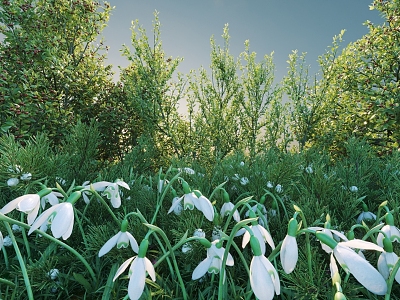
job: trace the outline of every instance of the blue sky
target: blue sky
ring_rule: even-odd
[[[131,33],[130,29],[132,20],[138,19],[140,24],[147,30],[149,36],[152,36],[153,11],[158,10],[161,24],[161,38],[166,56],[185,58],[177,70],[187,75],[191,69],[198,70],[201,66],[208,68],[210,64],[210,38],[213,34],[218,44],[222,44],[221,37],[225,23],[229,23],[230,43],[230,51],[236,58],[244,49],[244,40],[250,40],[250,50],[256,52],[258,59],[274,51],[274,60],[276,67],[276,79],[280,80],[287,72],[287,60],[290,53],[296,49],[300,52],[307,52],[307,63],[311,65],[313,73],[318,70],[317,59],[331,45],[333,36],[339,34],[342,29],[346,29],[343,46],[360,38],[369,31],[363,24],[367,19],[377,24],[382,24],[383,20],[377,11],[368,9],[373,0],[210,0],[109,0],[110,6],[115,6],[107,26],[103,32],[105,39],[105,44],[110,46],[108,61],[117,70],[117,66],[126,67],[128,63],[126,59],[121,56],[119,51],[122,44],[130,45]]]

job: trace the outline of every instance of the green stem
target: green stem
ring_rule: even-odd
[[[314,282],[313,278],[312,261],[311,247],[310,238],[310,234],[307,232],[305,232],[306,246],[307,255],[308,269],[309,275],[312,283],[313,282]],[[302,211],[300,211],[300,216],[304,225],[302,225],[306,228],[308,228],[306,219]]]
[[[81,255],[74,249],[65,243],[44,232],[38,229],[34,231],[36,232],[48,239],[63,247],[68,250],[73,254],[84,264],[91,276],[94,282],[98,282],[97,281],[94,271],[84,257]],[[0,220],[4,221],[4,223],[7,223],[16,224],[24,228],[28,229],[31,227],[30,226],[22,222],[13,219],[8,217],[3,214],[0,213]],[[15,244],[16,245],[17,244],[13,242],[13,244]],[[10,228],[11,232],[12,232],[11,228]]]
[[[12,282],[8,280],[1,278],[0,279],[0,283],[3,283],[8,285],[13,288],[15,288],[16,285]]]
[[[25,264],[24,260],[19,249],[18,245],[16,241],[12,230],[8,222],[4,220],[4,224],[12,241],[21,269],[22,274],[24,279],[25,285],[27,291],[28,297],[30,300],[34,300],[34,298],[30,282]]]
[[[4,258],[4,262],[5,262],[6,269],[9,269],[9,261],[7,251],[5,246],[3,244],[2,249],[3,254]]]
[[[399,258],[391,271],[390,275],[387,281],[387,285],[388,287],[387,292],[385,296],[385,300],[390,300],[391,298],[391,292],[395,278],[396,275],[400,267],[400,260]]]
[[[27,253],[28,259],[31,257],[30,245],[29,244],[27,237],[25,228],[21,227],[21,231],[23,239]],[[23,216],[21,213],[21,222],[23,222]]]
[[[95,195],[106,208],[107,210],[111,215],[113,219],[114,219],[118,226],[119,228],[121,225],[121,223],[109,206],[105,201],[94,189],[90,189],[89,191]]]
[[[78,219],[77,211],[75,208],[74,211],[75,219],[77,223],[82,236],[83,242],[85,246],[86,249],[89,249],[88,244],[85,233],[82,226],[82,222],[81,221],[79,217]]]

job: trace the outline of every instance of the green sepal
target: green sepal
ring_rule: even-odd
[[[391,253],[393,252],[393,246],[391,241],[390,238],[384,237],[383,240],[383,247],[386,252]]]
[[[143,239],[140,244],[138,253],[138,257],[140,258],[144,258],[146,255],[148,249],[149,243],[148,239]]]
[[[323,243],[330,247],[332,249],[334,249],[337,245],[338,244],[334,239],[322,232],[316,232],[315,234],[317,238],[318,239]]]
[[[297,232],[298,228],[298,223],[296,219],[295,218],[291,218],[291,219],[288,224],[288,229],[287,233],[289,236],[296,237]]]
[[[210,248],[212,244],[211,243],[210,241],[205,238],[201,238],[197,240],[201,243],[201,244],[207,248]]]
[[[68,202],[69,202],[73,204],[81,197],[81,191],[76,191],[72,193],[71,193],[67,200],[65,201]]]
[[[225,189],[223,189],[223,199],[225,203],[229,203],[230,202],[230,198],[228,193],[227,193]]]
[[[260,199],[259,203],[264,204],[266,200],[266,195],[264,194]]]
[[[129,224],[127,219],[124,219],[121,224],[121,232],[126,232]]]
[[[185,194],[187,194],[191,193],[191,189],[189,185],[186,181],[182,180],[182,187]]]
[[[369,210],[368,211],[368,206],[363,202],[362,201],[362,206],[363,212],[368,212]]]
[[[386,213],[385,220],[386,218],[386,224],[390,226],[394,226],[394,218],[392,214],[390,213]]]
[[[254,256],[261,256],[262,254],[259,241],[254,235],[251,235],[250,238],[250,245],[253,251]]]
[[[349,240],[353,240],[355,237],[354,231],[352,230],[350,230],[346,235]]]
[[[45,188],[36,193],[39,195],[40,199],[41,198],[51,193],[52,191],[53,190],[49,188]]]

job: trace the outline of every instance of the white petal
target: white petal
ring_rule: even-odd
[[[172,206],[171,207],[168,212],[168,214],[172,212],[180,203],[182,201],[183,197],[180,198],[173,202]]]
[[[42,213],[35,221],[32,225],[28,233],[28,235],[32,233],[32,232],[40,227],[41,227],[42,224],[47,223],[47,220],[50,216],[62,203],[60,204],[58,204],[51,207]]]
[[[270,275],[275,288],[275,292],[278,296],[280,293],[280,283],[279,276],[275,268],[272,264],[265,256],[261,256],[261,260],[267,270],[269,275]]]
[[[245,231],[243,237],[242,244],[242,248],[246,248],[245,247],[248,243],[250,239],[250,235],[248,231],[244,229]]]
[[[251,262],[250,267],[250,283],[253,291],[256,297],[260,300],[272,300],[275,294],[274,289],[274,285],[272,281],[271,277],[265,267],[260,258],[264,256],[254,256]]]
[[[57,213],[53,220],[52,224],[51,225],[51,230],[55,238],[58,238],[64,235],[64,234],[69,228],[71,224],[74,220],[74,213],[72,204],[68,202],[65,202],[58,205],[57,209]]]
[[[205,259],[201,262],[199,264],[194,270],[192,274],[192,280],[195,280],[200,278],[206,274],[212,262],[212,258],[207,257],[206,259]]]
[[[22,201],[26,195],[23,195],[11,201],[3,207],[0,211],[2,214],[6,214],[10,212],[16,208],[20,201]]]
[[[20,211],[27,213],[31,212],[34,208],[39,206],[40,204],[40,199],[39,195],[35,194],[29,194],[24,196],[26,197],[20,201],[17,206],[17,209]]]
[[[287,235],[286,236],[282,244],[280,255],[282,266],[285,272],[285,273],[290,274],[294,269],[297,263],[298,257],[298,248],[297,243],[295,237],[294,237]]]
[[[92,184],[93,189],[97,191],[104,191],[106,187],[112,185],[113,183],[105,181],[100,181],[102,182],[97,182]]]
[[[386,260],[385,256],[386,252],[382,252],[384,253],[381,253],[378,259],[377,266],[378,270],[384,278],[386,281],[389,277],[390,273],[388,265],[386,261]]]
[[[121,274],[122,274],[132,261],[132,260],[136,258],[138,256],[133,256],[135,257],[132,257],[125,261],[118,269],[113,279],[114,282]]]
[[[120,235],[121,235],[121,232],[118,232],[117,234],[112,237],[103,245],[98,254],[99,257],[101,257],[107,253],[116,245]]]
[[[341,245],[349,247],[354,249],[358,249],[375,250],[381,252],[385,250],[381,247],[373,243],[367,241],[356,239],[352,240],[351,240],[344,242],[340,242]]]
[[[206,197],[202,196],[201,195],[198,199],[198,202],[201,208],[200,210],[202,211],[204,215],[208,220],[212,222],[214,218],[214,209],[212,204]],[[195,204],[196,206],[196,203]]]
[[[74,213],[72,216],[72,220],[69,225],[67,229],[62,236],[63,240],[65,240],[69,238],[72,233],[73,229],[74,221]]]
[[[260,225],[257,225],[257,227],[262,235],[265,241],[269,244],[272,249],[275,249],[275,246],[272,238],[270,234],[265,228]]]
[[[33,223],[37,216],[39,211],[40,206],[39,202],[34,209],[29,213],[28,214],[27,221],[28,225],[31,225]]]
[[[258,239],[260,246],[262,254],[264,255],[266,250],[265,241],[265,239],[263,235],[263,232],[260,231],[259,225],[255,225],[257,226],[251,226],[252,231],[253,229],[254,236]]]
[[[362,258],[356,253],[351,249],[345,246],[341,245],[343,243],[339,243],[334,250],[334,254],[336,258],[340,257],[340,258],[345,264],[348,268],[352,275],[367,289],[373,293],[379,295],[385,295],[387,290],[387,285],[385,280],[379,272],[367,261]]]
[[[139,247],[138,244],[136,240],[131,233],[127,232],[126,233],[129,239],[132,250],[136,253],[140,252],[139,251]]]
[[[120,186],[125,188],[129,190],[130,190],[130,188],[128,184],[121,180],[118,180],[116,183]]]
[[[128,286],[128,293],[131,300],[138,300],[142,294],[144,289],[145,283],[145,279],[146,275],[145,270],[145,266],[144,259],[142,258],[137,258],[132,264],[130,270],[130,278]]]
[[[340,239],[344,241],[348,241],[348,238],[342,233],[336,230],[330,229],[329,229],[332,233],[339,237]]]
[[[148,258],[144,257],[144,260],[145,268],[149,275],[153,281],[157,281],[156,280],[155,270],[153,264],[151,262]]]

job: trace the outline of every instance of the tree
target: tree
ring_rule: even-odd
[[[47,132],[52,141],[58,144],[71,127],[79,119],[86,121],[96,116],[94,106],[101,106],[98,100],[105,87],[109,87],[111,80],[111,66],[104,66],[106,48],[101,40],[98,45],[95,44],[102,29],[106,26],[111,8],[107,3],[102,4],[89,0],[41,0],[33,1],[17,0],[9,1],[5,0],[0,3],[0,33],[5,36],[0,45],[0,91],[1,127],[2,131],[11,133],[22,141],[39,132]]]

